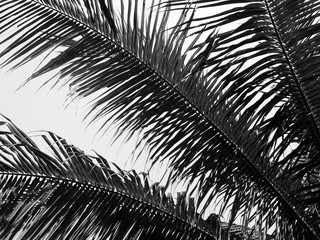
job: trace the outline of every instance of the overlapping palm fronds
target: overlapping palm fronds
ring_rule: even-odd
[[[268,211],[267,206],[272,209],[280,208],[285,211],[280,215],[288,217],[293,233],[288,233],[283,239],[293,238],[299,239],[318,238],[320,229],[319,202],[319,143],[319,97],[318,91],[319,85],[319,12],[320,4],[316,1],[237,1],[227,0],[225,1],[193,1],[197,8],[209,10],[208,13],[219,12],[218,14],[206,14],[194,20],[193,24],[197,30],[203,32],[202,25],[210,32],[213,28],[219,33],[207,41],[209,45],[218,42],[215,48],[211,48],[211,53],[202,68],[208,68],[207,76],[217,83],[212,91],[221,93],[217,102],[213,107],[223,120],[220,127],[227,127],[226,131],[247,157],[249,161],[261,175],[264,180],[270,184],[269,188],[273,194],[261,195],[263,199],[270,198],[270,202],[260,208]],[[189,2],[173,0],[169,3],[179,9]],[[298,224],[310,234],[308,238],[303,234],[299,235]],[[255,140],[255,144],[243,138],[248,132]],[[270,217],[270,213],[261,215],[261,220]],[[276,195],[283,199],[279,202],[274,200]],[[223,123],[230,121],[235,128]]]
[[[59,53],[31,77],[35,77],[58,68],[61,83],[70,85],[72,95],[81,98],[93,97],[90,115],[95,119],[105,119],[105,125],[111,122],[118,124],[122,133],[144,130],[141,142],[147,142],[153,161],[168,160],[172,171],[170,181],[190,181],[190,189],[198,193],[198,211],[210,212],[213,205],[217,214],[229,213],[227,229],[236,218],[240,219],[245,233],[246,226],[253,226],[261,240],[271,232],[276,239],[318,239],[320,234],[319,197],[319,150],[320,144],[318,90],[319,66],[319,2],[309,0],[287,1],[256,0],[241,1],[231,0],[191,1],[177,0],[162,2],[153,1],[149,9],[144,1],[120,1],[119,14],[114,9],[111,1],[57,1],[6,1],[0,2],[0,35],[15,26],[18,33],[12,33],[4,42],[13,41],[0,56],[8,56],[6,64],[14,63],[18,66],[46,51],[56,49]],[[169,20],[175,21],[171,29],[166,28]],[[192,33],[194,37],[187,38]]]

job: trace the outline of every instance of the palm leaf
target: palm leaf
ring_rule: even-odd
[[[195,31],[203,32],[203,26],[209,34],[212,30],[220,33],[207,41],[209,45],[215,42],[215,47],[210,49],[207,60],[199,69],[207,69],[207,76],[215,81],[214,92],[222,94],[216,96],[221,99],[214,107],[225,123],[236,119],[236,130],[230,134],[231,138],[248,153],[255,153],[255,162],[259,167],[261,172],[274,187],[293,210],[284,214],[292,215],[297,214],[302,224],[314,237],[319,235],[319,219],[317,202],[319,198],[313,195],[314,202],[307,203],[297,196],[307,188],[310,192],[306,193],[311,199],[311,191],[317,192],[319,179],[317,174],[319,170],[319,139],[318,108],[319,96],[317,91],[319,72],[318,64],[319,32],[319,3],[315,1],[227,1],[192,1],[200,9],[205,9],[218,14],[202,15],[194,18],[192,23],[188,22]],[[241,137],[243,128],[245,132],[252,131],[257,139],[256,150],[251,150],[253,146]],[[170,5],[178,9],[189,2],[179,1],[170,1]]]
[[[52,69],[59,69],[61,79],[80,97],[93,96],[91,112],[96,119],[109,117],[121,127],[120,133],[144,129],[142,142],[147,141],[154,161],[168,159],[174,171],[172,177],[176,180],[184,179],[197,184],[195,190],[199,190],[199,207],[206,211],[214,201],[221,201],[215,205],[221,213],[230,209],[229,227],[239,214],[245,226],[254,223],[257,231],[267,233],[272,227],[276,229],[274,233],[279,239],[311,239],[319,235],[319,217],[316,203],[318,199],[318,183],[317,176],[319,149],[318,119],[316,85],[317,69],[317,22],[317,4],[312,1],[244,1],[195,1],[199,8],[213,9],[208,17],[197,18],[194,12],[189,13],[189,1],[169,1],[166,11],[161,12],[159,6],[151,8],[149,14],[139,1],[131,1],[127,9],[123,3],[118,19],[109,1],[105,6],[95,0],[93,5],[81,0],[79,6],[68,6],[62,1],[41,1],[21,1],[13,6],[11,1],[2,1],[0,19],[6,27],[3,31],[19,22],[18,29],[27,33],[21,36],[14,34],[7,39],[14,41],[1,56],[9,55],[7,63],[18,60],[18,66],[49,49],[59,49],[61,53],[32,76],[36,77]],[[170,32],[166,27],[171,8],[182,8],[182,16]],[[202,28],[195,35],[195,41],[185,42],[190,29],[198,30],[197,25]],[[228,31],[210,31],[233,23],[239,26]],[[215,10],[227,5],[226,10]],[[310,67],[303,63],[309,59]],[[27,29],[23,26],[35,26]],[[31,17],[23,17],[22,13]]]
[[[158,186],[150,184],[145,174],[139,175],[134,171],[128,172],[121,170],[115,166],[116,170],[112,170],[112,166],[101,156],[88,156],[72,145],[67,144],[63,139],[49,132],[44,132],[32,139],[20,130],[7,119],[3,119],[1,123],[0,146],[0,184],[1,188],[0,221],[0,235],[2,239],[13,239],[17,238],[30,239],[104,239],[108,237],[108,239],[214,239],[217,232],[221,231],[218,220],[211,219],[210,225],[196,214],[193,201],[182,195],[177,202],[165,194],[165,189]]]

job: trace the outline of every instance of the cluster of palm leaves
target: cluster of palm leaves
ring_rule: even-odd
[[[320,2],[311,0],[179,0],[157,1],[130,0],[126,1],[96,0],[1,0],[0,5],[0,34],[4,36],[1,43],[9,46],[0,53],[1,64],[15,68],[44,55],[47,60],[34,72],[28,81],[54,70],[58,75],[53,85],[67,86],[73,99],[87,102],[90,107],[87,117],[100,122],[102,133],[111,125],[118,127],[117,135],[126,135],[128,139],[138,134],[137,148],[143,145],[148,151],[152,165],[164,162],[169,164],[169,176],[164,185],[150,185],[147,175],[124,171],[110,165],[102,156],[89,156],[52,133],[43,134],[37,138],[45,143],[44,149],[7,119],[0,122],[4,129],[0,131],[0,202],[0,237],[4,239],[146,239],[320,239],[320,93],[319,89],[320,59]],[[174,198],[169,195],[167,186],[173,183],[185,183],[186,191]]]

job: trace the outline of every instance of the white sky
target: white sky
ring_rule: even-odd
[[[21,129],[27,133],[40,130],[48,130],[64,138],[70,143],[90,154],[92,149],[108,159],[108,161],[116,162],[121,168],[132,169],[132,164],[127,161],[133,148],[135,140],[127,144],[121,149],[119,149],[123,142],[123,139],[112,145],[111,146],[112,138],[111,137],[112,133],[105,135],[100,139],[101,135],[96,135],[100,125],[92,125],[88,126],[83,120],[86,112],[77,102],[67,105],[65,100],[68,93],[68,88],[62,89],[55,88],[50,91],[50,86],[39,88],[49,77],[45,76],[32,81],[25,86],[19,89],[19,87],[32,73],[40,62],[41,58],[39,60],[14,70],[10,71],[8,67],[4,68],[0,68],[0,113],[7,117]],[[134,166],[140,171],[144,170],[144,165]],[[6,48],[5,43],[0,46],[0,52]],[[5,38],[5,35],[1,35],[0,40]]]
[[[118,151],[119,144],[111,145],[111,137],[106,135],[101,139],[95,136],[99,125],[95,125],[87,127],[86,123],[82,121],[85,113],[84,108],[77,107],[77,103],[71,103],[66,107],[65,97],[67,93],[67,89],[61,89],[55,88],[51,90],[49,86],[40,88],[42,82],[46,80],[46,77],[40,78],[19,89],[19,87],[30,75],[36,65],[29,64],[13,71],[7,72],[8,68],[0,69],[0,113],[7,117],[22,130],[28,133],[39,130],[46,130],[51,131],[66,139],[70,143],[89,153],[92,149],[104,156],[110,161],[114,161],[121,166],[124,166],[126,160],[132,148],[132,143],[127,145],[120,151]],[[130,163],[127,168],[131,168]]]

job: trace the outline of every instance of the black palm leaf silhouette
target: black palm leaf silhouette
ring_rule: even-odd
[[[88,156],[72,145],[67,144],[63,139],[50,132],[42,132],[38,136],[31,138],[21,131],[6,118],[1,123],[1,161],[0,166],[1,176],[0,235],[2,239],[22,238],[27,239],[102,239],[110,237],[114,239],[212,239],[218,230],[219,222],[216,221],[216,227],[205,221],[196,214],[192,199],[181,197],[179,201],[175,204],[171,196],[166,196],[164,188],[150,184],[145,174],[138,174],[134,171],[128,172],[120,170],[116,165],[111,166],[102,156]]]

